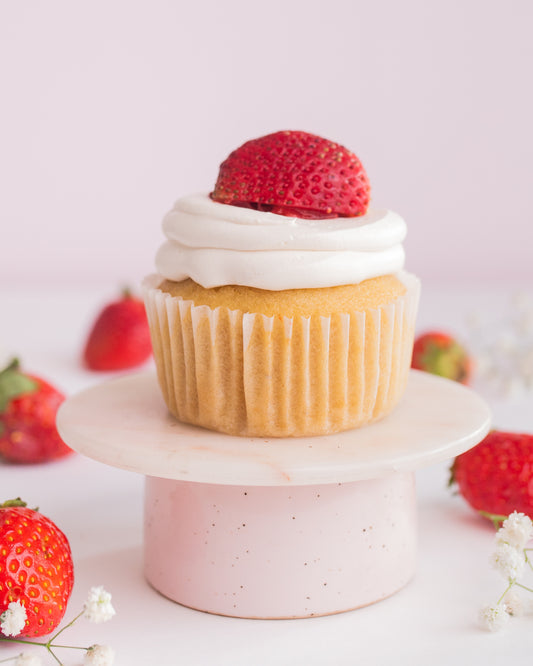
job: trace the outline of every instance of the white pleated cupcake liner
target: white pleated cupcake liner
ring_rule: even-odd
[[[390,411],[404,393],[410,364],[420,289],[419,279],[403,271],[398,276],[406,286],[406,293],[391,303],[371,310],[326,316],[286,317],[247,313],[222,307],[213,308],[176,297],[157,289],[163,278],[157,274],[149,276],[142,282],[161,391],[170,412],[180,420],[223,432],[247,436],[275,437],[325,434],[360,426],[380,418]]]

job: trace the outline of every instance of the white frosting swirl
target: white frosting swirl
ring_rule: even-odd
[[[280,290],[296,288],[325,287],[357,283],[370,278],[397,272],[404,267],[404,254],[402,243],[406,233],[406,225],[402,218],[394,212],[385,210],[371,210],[359,217],[312,220],[290,217],[214,202],[205,193],[180,198],[163,220],[163,230],[168,240],[160,248],[156,257],[156,265],[160,274],[171,281],[180,281],[189,277],[205,288],[234,284],[269,290]]]

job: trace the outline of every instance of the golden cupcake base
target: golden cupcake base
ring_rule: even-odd
[[[411,355],[419,293],[419,279],[407,273],[401,273],[392,301],[378,302],[373,308],[371,300],[360,301],[360,310],[320,313],[307,304],[308,315],[300,314],[296,306],[282,308],[290,315],[257,313],[230,308],[225,299],[198,305],[198,295],[193,300],[161,288],[162,278],[156,275],[146,278],[143,285],[160,387],[169,410],[180,421],[233,435],[264,437],[296,437],[328,434],[358,427],[381,418],[392,410],[405,390]],[[307,299],[310,292],[323,290],[296,290]]]

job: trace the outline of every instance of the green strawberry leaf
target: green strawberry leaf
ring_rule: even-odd
[[[0,374],[0,414],[5,411],[10,401],[22,394],[32,392],[38,389],[38,383],[26,375],[18,371],[19,364],[17,360],[13,360]]]

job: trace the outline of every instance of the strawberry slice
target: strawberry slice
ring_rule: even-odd
[[[217,182],[210,196],[216,202],[309,219],[317,219],[360,216],[364,214],[368,208],[370,187],[365,170],[357,157],[341,145],[309,133],[298,131],[280,131],[247,142],[231,153],[221,165]]]

